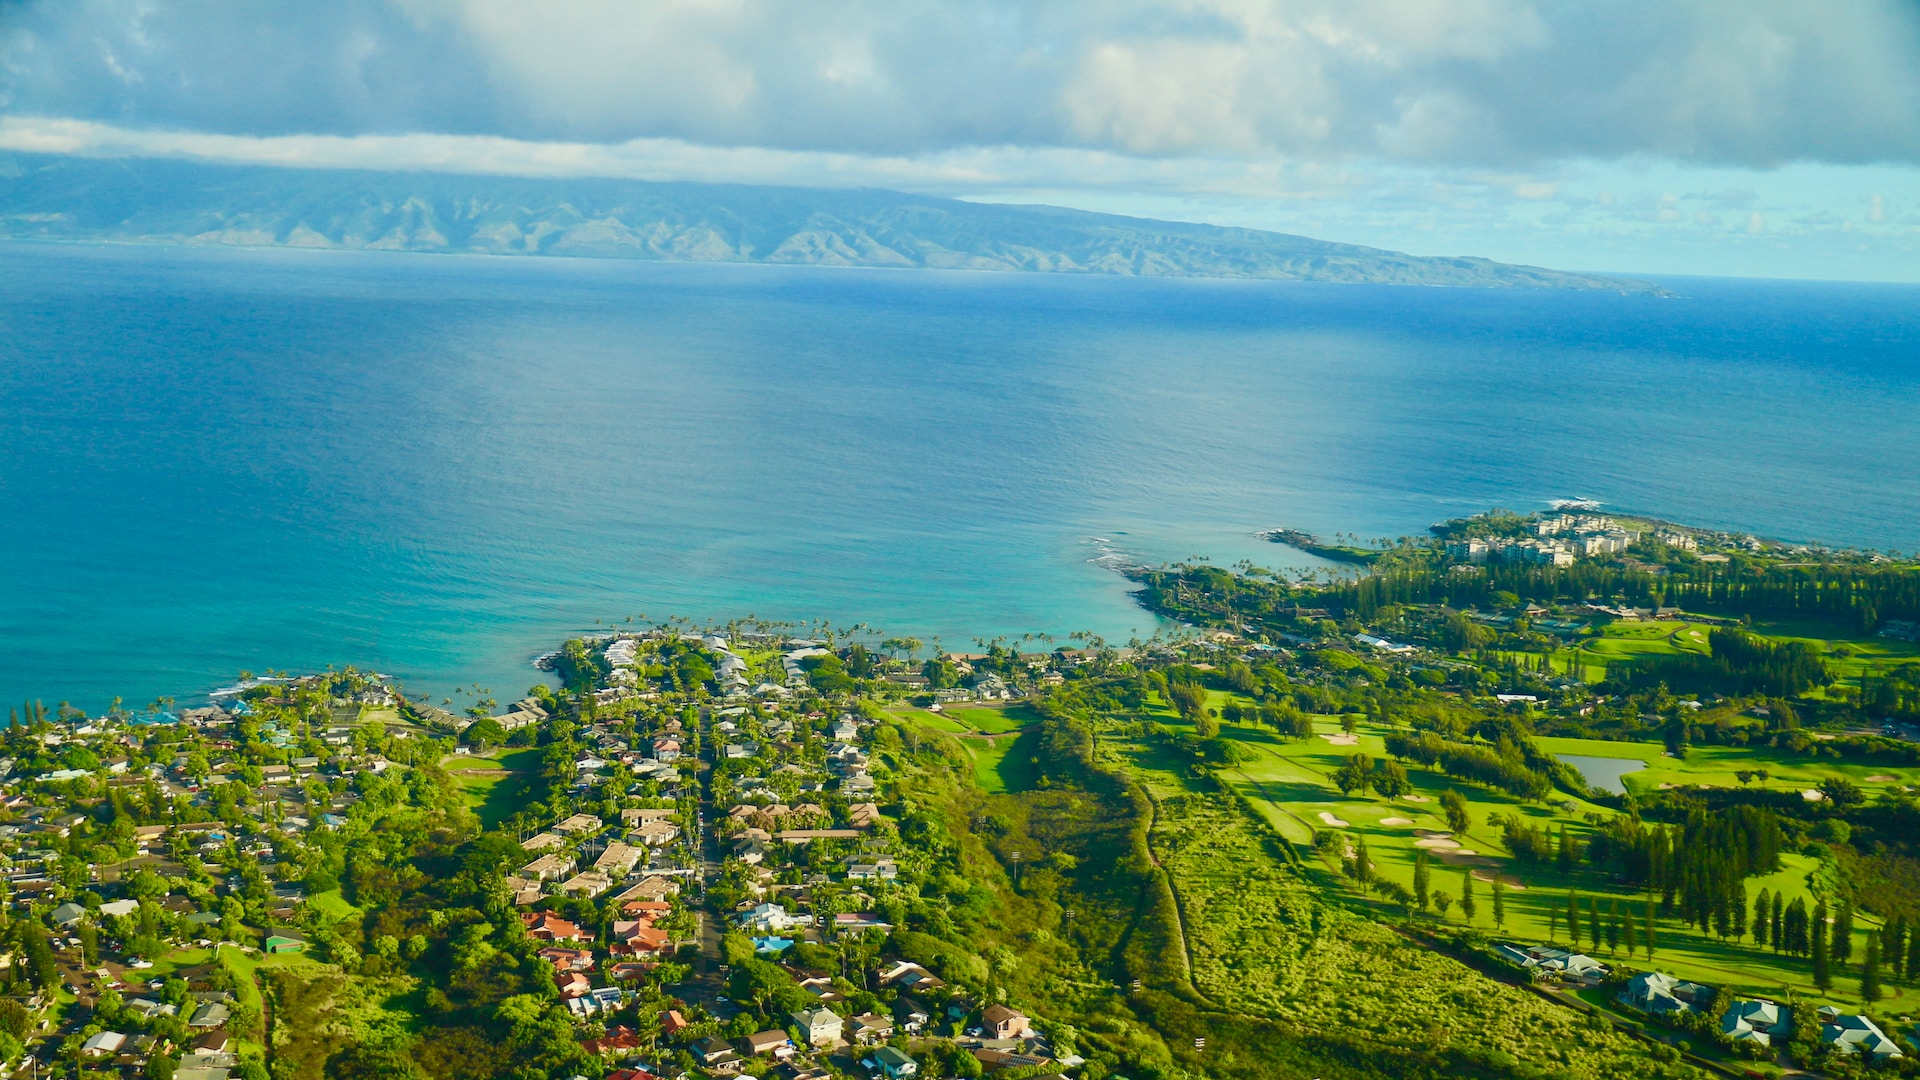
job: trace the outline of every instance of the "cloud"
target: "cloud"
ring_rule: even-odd
[[[1793,160],[1920,163],[1920,8],[1903,0],[1814,5],[1795,0],[1682,0],[1628,11],[1565,0],[1063,0],[848,0],[830,5],[797,0],[570,0],[338,0],[259,7],[214,0],[0,0],[0,111],[148,128],[259,136],[449,134],[580,144],[662,140],[721,147],[904,158],[1004,147],[1155,157],[1358,159],[1511,168],[1558,160],[1641,157],[1762,168]]]

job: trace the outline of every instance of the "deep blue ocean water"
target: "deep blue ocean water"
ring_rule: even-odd
[[[527,661],[569,633],[624,619],[826,618],[968,647],[978,637],[1090,630],[1119,641],[1155,628],[1097,556],[1111,548],[1136,559],[1300,560],[1251,534],[1273,525],[1382,537],[1490,506],[1532,509],[1563,495],[1768,535],[1909,550],[1920,546],[1920,288],[1710,280],[1667,281],[1677,297],[497,258],[0,244],[0,701],[190,698],[247,671],[359,664],[440,694],[476,682],[506,701],[537,679]]]

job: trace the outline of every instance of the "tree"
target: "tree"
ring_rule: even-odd
[[[1587,899],[1586,922],[1588,928],[1590,945],[1594,952],[1599,950],[1603,934],[1603,927],[1597,911],[1597,899],[1590,894]]]
[[[1636,921],[1630,909],[1623,919],[1621,928],[1624,948],[1628,957],[1631,958],[1638,948],[1638,934],[1636,930]]]
[[[1850,780],[1843,777],[1833,776],[1822,781],[1819,790],[1825,802],[1839,810],[1845,810],[1859,805],[1865,801],[1865,796],[1861,789]]]
[[[1768,889],[1762,888],[1754,901],[1753,930],[1755,944],[1764,946],[1768,943],[1769,915],[1771,908],[1771,898]]]
[[[38,922],[22,922],[21,926],[20,941],[29,975],[34,985],[42,991],[52,991],[59,983],[59,968],[46,931]]]
[[[1504,886],[1496,872],[1491,883],[1493,917],[1496,927],[1504,928],[1505,913],[1504,894]]]
[[[1450,788],[1440,795],[1440,804],[1450,831],[1456,834],[1465,833],[1471,826],[1467,802],[1459,792]]]
[[[1881,954],[1886,967],[1897,977],[1905,977],[1906,945],[1907,924],[1904,916],[1896,916],[1883,927],[1882,934],[1883,942]]]
[[[1813,979],[1817,987],[1824,991],[1831,988],[1831,975],[1829,963],[1828,935],[1830,930],[1827,906],[1823,898],[1815,904],[1811,929],[1811,959]]]
[[[1411,783],[1404,767],[1397,761],[1386,759],[1377,764],[1370,782],[1375,791],[1385,797],[1392,798],[1405,794],[1411,790]]]
[[[1867,943],[1861,974],[1861,995],[1864,1002],[1871,1004],[1878,1001],[1882,995],[1880,968],[1881,960],[1881,949],[1877,939],[1870,936]]]
[[[1367,849],[1364,835],[1358,835],[1355,840],[1352,873],[1355,880],[1362,884],[1369,884],[1373,879],[1373,864]]]
[[[1783,951],[1783,894],[1776,892],[1773,897],[1769,932],[1775,954]]]
[[[1654,901],[1650,898],[1646,903],[1643,926],[1643,944],[1647,958],[1650,962],[1655,955],[1657,946]]]
[[[1430,905],[1430,874],[1429,857],[1427,849],[1416,849],[1413,879],[1413,889],[1418,907],[1423,913]]]
[[[1566,900],[1566,922],[1569,941],[1577,948],[1581,936],[1577,896],[1573,891],[1569,891]]]
[[[1445,917],[1452,903],[1452,897],[1444,891],[1434,893],[1433,901],[1441,917]]]
[[[1371,782],[1373,772],[1371,759],[1365,754],[1354,754],[1348,756],[1343,764],[1335,773],[1333,777],[1334,782],[1344,796],[1357,789],[1365,790]]]
[[[1850,901],[1842,899],[1836,907],[1832,931],[1830,952],[1831,960],[1842,967],[1850,960],[1853,935],[1853,919]]]
[[[1563,823],[1559,830],[1557,847],[1556,862],[1557,868],[1562,875],[1570,874],[1573,868],[1574,858],[1566,827]]]
[[[1462,871],[1461,895],[1459,899],[1464,921],[1470,925],[1475,918],[1477,905],[1474,893],[1474,881],[1472,869],[1468,868]]]

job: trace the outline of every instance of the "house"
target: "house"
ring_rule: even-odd
[[[661,847],[673,844],[680,834],[680,830],[673,822],[656,820],[643,823],[629,833],[628,839],[650,848]]]
[[[1758,999],[1735,999],[1722,1017],[1721,1032],[1732,1043],[1750,1043],[1762,1047],[1772,1047],[1774,1038],[1785,1038],[1791,1036],[1790,1010],[1770,1001]]]
[[[833,923],[836,934],[858,933],[869,930],[888,931],[893,926],[876,913],[868,912],[853,912],[835,914]]]
[[[556,852],[548,852],[519,869],[520,876],[543,882],[561,878],[572,872],[575,866],[575,861],[572,857]]]
[[[81,1055],[88,1057],[110,1057],[118,1054],[127,1040],[127,1035],[112,1031],[102,1031],[88,1037],[81,1046]]]
[[[880,970],[877,981],[883,986],[898,984],[901,988],[921,992],[940,989],[945,983],[921,965],[907,961],[895,961]]]
[[[555,972],[555,982],[561,998],[565,1001],[584,997],[592,991],[591,979],[582,971]]]
[[[1682,981],[1661,972],[1647,972],[1632,977],[1617,999],[1624,1004],[1653,1014],[1674,1014],[1696,1011],[1713,998],[1713,988],[1700,984]]]
[[[783,1058],[791,1056],[795,1048],[787,1033],[777,1029],[773,1029],[749,1035],[743,1041],[744,1048],[749,1055],[758,1056],[770,1054]]]
[[[597,896],[611,888],[612,882],[605,872],[590,869],[567,879],[559,887],[563,894],[589,898]]]
[[[845,1025],[845,1033],[855,1045],[873,1045],[887,1040],[893,1034],[894,1024],[891,1019],[874,1013],[864,1013],[851,1018]]]
[[[932,1015],[930,1009],[913,998],[903,994],[895,1002],[893,1012],[901,1027],[909,1034],[920,1034],[930,1021]]]
[[[679,892],[679,886],[670,879],[659,875],[651,875],[617,895],[614,899],[623,904],[637,900],[655,902],[663,901]]]
[[[213,1055],[226,1054],[229,1050],[231,1040],[229,1033],[223,1030],[209,1031],[195,1039],[192,1045],[194,1052]]]
[[[549,830],[538,833],[522,842],[522,847],[529,852],[536,854],[564,847],[567,841],[565,837],[558,833]]]
[[[658,954],[666,951],[672,947],[672,938],[668,931],[644,924],[641,920],[622,920],[614,922],[613,937],[616,945],[636,954]]]
[[[598,817],[578,812],[553,826],[555,831],[572,835],[586,835],[599,832],[603,827],[603,823]]]
[[[548,962],[558,971],[590,971],[594,966],[595,956],[591,949],[568,948],[552,946],[538,950],[537,955],[542,959]]]
[[[196,1008],[187,1022],[187,1027],[207,1029],[224,1027],[230,1017],[230,1009],[225,1003],[217,1001],[202,1003]]]
[[[709,1036],[694,1042],[690,1049],[699,1064],[711,1068],[736,1059],[737,1055],[728,1043],[716,1037]]]
[[[808,917],[789,914],[780,904],[763,903],[738,916],[736,920],[741,927],[766,932],[779,932],[808,925]]]
[[[983,1013],[983,1027],[989,1037],[996,1039],[1012,1039],[1022,1037],[1030,1033],[1030,1022],[1027,1016],[1002,1004],[995,1003],[987,1007]]]
[[[99,912],[103,915],[117,917],[126,917],[137,913],[139,909],[139,902],[129,899],[121,899],[100,904]]]
[[[87,914],[86,909],[79,904],[69,901],[56,906],[50,913],[49,918],[54,925],[64,927],[70,927],[78,924]]]
[[[1904,1055],[1899,1048],[1874,1022],[1863,1015],[1844,1014],[1832,1006],[1824,1006],[1818,1012],[1821,1023],[1820,1042],[1831,1047],[1836,1055],[1860,1055],[1874,1061],[1899,1059]]]
[[[826,1007],[793,1012],[790,1019],[805,1033],[808,1044],[814,1048],[831,1047],[841,1040],[843,1024],[842,1018]]]
[[[577,924],[561,918],[549,912],[528,912],[521,915],[530,937],[543,941],[558,941],[585,940],[586,936]]]
[[[623,1026],[617,1026],[609,1029],[603,1037],[582,1041],[582,1050],[590,1056],[615,1058],[629,1056],[639,1051],[644,1045],[634,1028]]]
[[[900,1080],[917,1076],[918,1066],[915,1060],[903,1052],[891,1046],[882,1045],[877,1047],[867,1056],[861,1060],[861,1064],[876,1074],[894,1080]]]
[[[1560,979],[1597,982],[1609,974],[1609,968],[1588,956],[1549,946],[1522,947],[1504,943],[1494,946],[1495,954],[1516,966]]]

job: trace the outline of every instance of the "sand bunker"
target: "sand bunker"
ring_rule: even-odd
[[[1866,782],[1892,782],[1898,779],[1894,776],[1889,774],[1877,774],[1866,777]]]
[[[1350,823],[1342,819],[1327,811],[1322,811],[1317,815],[1325,824],[1335,827],[1347,827]]]
[[[1357,735],[1344,733],[1336,734],[1321,733],[1320,737],[1333,745],[1340,746],[1356,746],[1359,740]]]
[[[1388,826],[1403,826],[1413,824],[1412,820],[1404,817],[1393,816],[1382,819],[1381,824]]]
[[[1514,876],[1507,874],[1497,874],[1493,871],[1477,869],[1473,871],[1474,879],[1491,884],[1496,878],[1503,887],[1510,890],[1525,891],[1525,886]]]
[[[1431,850],[1442,851],[1451,851],[1459,848],[1458,842],[1449,838],[1431,837],[1426,837],[1415,840],[1415,847]]]
[[[1811,802],[1815,802],[1824,800],[1825,796],[1819,791],[1815,789],[1803,789],[1801,795],[1804,800]]]
[[[1403,795],[1404,801],[1415,803],[1425,803],[1431,801],[1429,797],[1416,794]]]

